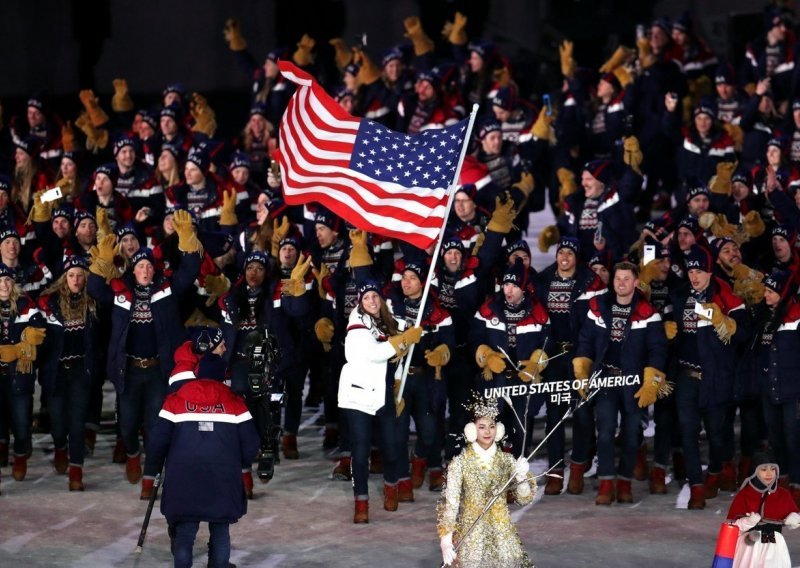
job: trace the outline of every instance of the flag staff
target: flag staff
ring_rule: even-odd
[[[415,326],[420,326],[424,314],[426,302],[442,245],[444,233],[452,207],[455,193],[454,189],[458,185],[461,170],[466,154],[475,120],[476,120],[479,104],[473,104],[461,150],[459,159],[452,182],[448,188],[448,198],[443,223],[440,228],[424,288],[420,303],[420,308],[416,317]],[[404,359],[404,364],[400,384],[395,402],[399,405],[404,389],[415,345],[412,343]]]

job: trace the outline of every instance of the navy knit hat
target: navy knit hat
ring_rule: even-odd
[[[497,131],[502,131],[502,126],[499,121],[493,118],[487,118],[482,124],[479,130],[478,135],[478,139],[483,140],[489,133]]]
[[[593,177],[605,185],[609,184],[611,180],[611,162],[608,160],[595,160],[586,163],[583,169],[589,173]]]
[[[10,227],[4,227],[0,232],[0,244],[4,241],[9,238],[15,238],[21,242],[21,240],[17,232],[14,228]]]
[[[133,148],[136,152],[136,146],[134,140],[128,136],[122,136],[114,142],[113,151],[113,155],[116,157],[123,148],[127,146]]]
[[[129,235],[133,235],[138,241],[139,237],[135,228],[132,223],[124,223],[116,226],[114,232],[117,237],[118,241],[121,241],[124,236]]]
[[[321,224],[336,232],[340,232],[342,228],[342,224],[341,219],[327,209],[320,208],[317,212],[314,219],[315,224]]]
[[[186,100],[186,90],[183,84],[179,82],[169,84],[163,89],[162,94],[162,98],[166,97],[169,93],[175,93],[179,95],[182,100]]]
[[[466,194],[472,201],[476,201],[477,195],[477,189],[475,185],[475,184],[469,183],[458,186],[456,193],[462,192]]]
[[[137,113],[141,116],[142,122],[148,124],[153,130],[158,131],[158,118],[150,112],[146,110],[142,110]]]
[[[167,117],[171,118],[177,122],[178,124],[182,118],[183,114],[183,110],[181,106],[175,103],[174,103],[162,108],[159,114],[159,118]]]
[[[202,354],[212,351],[221,344],[224,338],[222,330],[218,328],[204,326],[194,329],[191,335],[192,339],[192,349],[195,353]]]
[[[694,235],[696,239],[702,238],[703,231],[699,224],[697,219],[691,216],[687,216],[678,225],[676,229],[676,233],[679,229],[684,228]]]
[[[84,219],[89,219],[96,224],[96,220],[95,215],[88,211],[83,209],[79,209],[75,211],[72,217],[73,225],[76,229]]]
[[[427,71],[421,71],[416,74],[416,82],[425,81],[429,82],[434,89],[438,90],[440,86],[440,78],[435,74],[431,72]]]
[[[232,234],[220,232],[210,232],[202,234],[201,239],[204,248],[211,258],[216,258],[221,256],[228,252],[234,245],[234,237]]]
[[[463,254],[465,253],[465,248],[462,242],[459,238],[454,237],[450,237],[442,243],[441,251],[442,257],[448,250],[457,250]]]
[[[504,110],[510,111],[514,108],[515,100],[514,94],[510,87],[501,87],[497,91],[492,99],[492,105],[497,106]]]
[[[773,28],[781,24],[781,23],[786,24],[786,19],[784,15],[781,10],[776,7],[771,7],[765,11],[764,16],[764,27],[765,31],[769,31]]]
[[[31,95],[27,101],[26,106],[35,108],[41,112],[45,112],[45,108],[44,93],[38,93]]]
[[[176,162],[180,163],[184,155],[184,151],[179,147],[171,143],[166,143],[161,146],[161,151],[162,153],[166,151],[172,155]]]
[[[0,278],[5,277],[11,278],[13,281],[14,277],[14,274],[12,270],[6,265],[2,263],[0,263]]]
[[[15,138],[14,142],[14,146],[22,150],[29,155],[33,156],[37,154],[40,147],[40,141],[37,137],[29,136],[24,138]]]
[[[600,80],[609,83],[613,87],[615,91],[619,91],[622,89],[622,85],[616,75],[612,72],[607,72],[601,76]]]
[[[690,15],[686,10],[674,21],[673,26],[672,26],[674,30],[680,31],[686,34],[691,34],[692,32],[693,26]]]
[[[729,62],[718,64],[715,74],[715,84],[723,84],[736,85],[736,75],[734,67]]]
[[[268,110],[267,106],[263,103],[255,103],[250,109],[249,116],[251,117],[257,115],[264,117],[266,120],[268,117]]]
[[[98,174],[102,174],[106,176],[111,180],[112,186],[116,186],[118,180],[119,174],[119,170],[115,163],[108,163],[100,166],[95,169],[94,174],[94,178],[95,180]]]
[[[483,41],[479,40],[470,42],[467,47],[468,52],[474,52],[478,54],[481,58],[486,59],[486,57],[492,55],[494,51],[494,45],[487,41]]]
[[[589,266],[600,265],[604,266],[607,270],[611,270],[611,256],[609,251],[610,250],[606,249],[602,251],[596,251],[594,255],[590,259],[588,263]]]
[[[731,178],[731,183],[738,182],[742,183],[749,188],[751,188],[753,184],[752,176],[750,172],[745,168],[738,168],[733,174]]]
[[[368,280],[360,283],[357,290],[357,296],[359,304],[366,293],[371,291],[376,292],[379,296],[384,297],[379,282],[372,280]]]
[[[246,255],[243,264],[243,270],[252,262],[257,262],[263,265],[267,270],[269,267],[269,259],[266,253],[262,251],[252,251]]]
[[[793,245],[796,237],[796,232],[791,226],[783,224],[785,225],[778,225],[772,228],[771,233],[771,238],[777,236],[784,238],[790,245]]]
[[[691,184],[689,189],[686,195],[686,201],[687,203],[697,196],[703,195],[709,198],[709,191],[706,185],[698,180],[694,179]]]
[[[718,259],[720,253],[723,247],[730,243],[737,244],[734,240],[728,237],[719,237],[714,239],[711,243],[711,247],[715,260]]]
[[[231,157],[230,164],[230,169],[231,171],[237,168],[242,167],[251,170],[251,161],[249,156],[245,152],[238,150],[233,153]]]
[[[766,288],[768,288],[783,298],[788,287],[789,279],[789,273],[785,271],[778,271],[765,276],[763,283]]]
[[[52,219],[59,217],[66,218],[70,223],[72,220],[72,210],[65,206],[61,206],[54,210],[52,215]]]
[[[697,269],[706,272],[712,272],[712,258],[710,252],[703,247],[695,244],[691,246],[691,248],[685,258],[685,265],[687,270]]]
[[[335,91],[334,98],[336,102],[340,102],[347,97],[355,97],[355,93],[343,86]]]
[[[516,259],[515,263],[507,267],[504,272],[502,280],[502,284],[506,284],[509,283],[514,284],[524,290],[527,288],[528,280],[528,271],[525,267],[521,259]]]
[[[576,257],[579,255],[580,245],[578,239],[573,237],[562,237],[559,242],[556,249],[556,254],[561,250],[559,249],[566,248],[572,250]]]
[[[290,246],[294,247],[297,252],[301,251],[300,243],[296,237],[288,236],[280,240],[279,245],[279,250],[286,246]]]
[[[73,268],[81,268],[88,271],[89,267],[88,262],[86,258],[76,255],[70,255],[65,259],[63,267],[63,272],[65,273],[69,270]]]
[[[701,114],[705,114],[713,119],[715,117],[715,113],[713,107],[706,101],[701,101],[693,110],[692,117],[696,117]]]
[[[519,251],[524,251],[530,258],[531,254],[530,248],[528,244],[524,239],[520,239],[506,246],[505,252],[506,254],[506,259],[508,259],[514,252]]]
[[[385,52],[381,60],[381,66],[384,67],[389,63],[394,60],[403,61],[403,52],[396,47],[394,47]]]
[[[425,282],[426,273],[422,265],[416,262],[410,262],[406,263],[403,269],[403,272],[410,271],[414,273],[418,278],[421,283]]]
[[[204,175],[207,174],[210,166],[210,161],[208,156],[206,153],[194,148],[189,152],[187,159],[187,163],[193,163]]]
[[[132,269],[140,262],[145,260],[150,262],[155,267],[155,261],[151,249],[146,247],[142,247],[130,258],[130,265]]]
[[[782,152],[784,152],[786,144],[786,139],[779,137],[773,137],[768,140],[767,145],[767,149],[771,146],[775,146]]]
[[[275,63],[283,59],[288,59],[290,55],[288,48],[284,47],[278,47],[268,52],[267,59]]]
[[[656,19],[652,22],[651,26],[661,28],[667,36],[671,36],[672,25],[669,19],[664,17]]]

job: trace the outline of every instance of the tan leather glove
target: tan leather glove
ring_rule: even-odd
[[[573,78],[576,67],[576,63],[573,57],[573,42],[569,40],[564,40],[559,46],[560,63],[562,75],[569,80]]]
[[[435,380],[441,380],[442,376],[441,372],[441,368],[449,363],[450,357],[451,356],[449,348],[446,344],[441,344],[434,349],[425,351],[425,358],[428,365],[435,368]]]
[[[648,285],[660,275],[660,270],[658,270],[658,266],[661,260],[657,259],[654,259],[642,268],[640,274],[639,279],[641,283]]]
[[[381,79],[381,71],[375,64],[368,55],[359,48],[354,48],[354,61],[359,67],[359,71],[356,78],[359,85],[370,85]]]
[[[352,245],[349,257],[349,264],[351,268],[363,267],[372,265],[373,261],[368,248],[368,233],[361,230],[355,229],[349,231],[350,240]]]
[[[398,358],[404,356],[411,345],[419,342],[422,335],[422,328],[418,326],[414,326],[394,336],[389,337],[388,341],[394,349]]]
[[[220,212],[220,218],[219,225],[229,227],[238,225],[238,218],[235,210],[236,204],[236,193],[233,188],[223,191],[223,203]]]
[[[702,304],[704,308],[713,310],[710,320],[701,314],[699,317],[712,323],[719,338],[723,343],[728,344],[732,336],[736,333],[737,325],[734,319],[725,315],[721,308],[714,302]]]
[[[575,357],[572,361],[573,370],[576,380],[583,381],[588,380],[594,362],[589,357]],[[582,399],[586,400],[587,396],[586,391],[586,387],[581,387],[576,390]]]
[[[280,241],[288,236],[291,226],[287,216],[282,216],[280,220],[277,219],[273,219],[273,228],[271,240],[271,253],[274,258],[278,257]]]
[[[324,285],[325,280],[329,277],[331,273],[327,265],[323,263],[319,269],[313,268],[312,273],[317,282],[318,292],[322,300],[326,300],[327,294]]]
[[[71,121],[66,121],[66,123],[62,126],[61,130],[62,146],[65,152],[70,152],[75,151],[77,147],[75,137],[75,133]]]
[[[677,334],[678,329],[677,328],[677,322],[666,320],[668,321],[664,321],[664,329],[666,337],[668,341],[674,339]]]
[[[189,212],[184,210],[177,210],[173,215],[173,225],[178,236],[178,249],[183,252],[190,253],[202,252],[202,246],[196,235]]]
[[[224,274],[215,275],[213,274],[208,274],[204,280],[204,288],[209,297],[204,304],[208,307],[212,306],[216,301],[220,297],[228,291],[230,287],[230,282]]]
[[[656,61],[656,57],[653,55],[648,38],[644,37],[637,40],[637,47],[639,63],[642,70],[646,69],[653,65]]]
[[[123,78],[117,78],[112,81],[112,83],[114,90],[114,94],[111,102],[112,110],[116,112],[127,112],[133,110],[134,104],[130,96],[127,81]]]
[[[295,64],[302,67],[311,65],[314,61],[314,57],[312,51],[315,45],[315,40],[305,33],[297,44],[297,48],[292,57]]]
[[[571,170],[562,167],[557,169],[557,178],[559,182],[559,199],[562,209],[565,198],[577,191],[577,187],[575,175]]]
[[[633,395],[638,401],[639,408],[645,408],[656,402],[657,399],[668,395],[672,391],[672,387],[666,380],[665,374],[661,371],[653,367],[645,367],[642,387]]]
[[[556,143],[555,133],[552,128],[552,126],[555,116],[555,111],[551,116],[547,116],[547,109],[543,107],[531,129],[531,133],[538,139],[547,140],[551,145]]]
[[[447,21],[442,31],[442,36],[446,38],[452,45],[465,45],[468,40],[465,30],[466,25],[468,20],[466,16],[459,12],[456,12],[454,16],[454,22]]]
[[[638,139],[636,136],[629,136],[624,138],[624,162],[631,167],[632,170],[639,175],[642,175],[641,166],[643,159],[643,155],[641,151]]]
[[[476,257],[485,240],[485,233],[481,232],[476,237],[475,243],[472,249],[471,256]]]
[[[336,65],[340,72],[343,72],[346,67],[353,61],[353,53],[347,46],[345,42],[340,36],[329,40],[329,44],[334,47],[335,54],[334,58],[335,58]]]
[[[556,244],[560,241],[560,233],[556,225],[551,225],[544,228],[539,235],[538,240],[538,247],[540,252],[545,253],[549,250],[550,247]]]
[[[112,234],[100,238],[98,242],[98,246],[93,246],[90,250],[90,260],[89,271],[103,278],[107,284],[114,278],[118,277],[118,272],[113,263],[113,260],[116,248],[116,236]]]
[[[634,81],[634,77],[631,71],[627,66],[620,66],[613,71],[613,73],[619,81],[621,86],[625,88]]]
[[[98,253],[97,258],[113,265],[117,241],[117,237],[112,233],[104,236],[98,239],[97,248]]]
[[[605,73],[612,72],[619,67],[625,64],[630,59],[633,54],[632,50],[620,44],[610,58],[599,68],[599,73]]]
[[[521,369],[517,376],[525,383],[533,381],[536,384],[540,383],[542,379],[541,374],[548,364],[549,358],[547,354],[541,349],[536,349],[531,355],[529,359],[520,361]]]
[[[39,346],[44,342],[46,335],[46,329],[30,326],[26,326],[21,333],[21,340],[34,346]]]
[[[505,355],[490,348],[488,345],[482,344],[476,349],[476,362],[482,370],[483,379],[490,381],[493,379],[493,373],[502,373],[506,368]]]
[[[734,141],[734,147],[735,151],[739,152],[742,150],[744,139],[744,134],[743,130],[741,126],[728,123],[724,123],[722,126],[723,128]]]
[[[314,328],[316,337],[322,344],[325,352],[329,352],[331,349],[331,342],[333,338],[335,330],[334,325],[330,318],[325,317],[319,319],[315,324]]]
[[[709,182],[709,189],[711,193],[728,196],[731,196],[731,178],[738,164],[735,162],[719,162],[716,167],[716,175],[711,178]]]
[[[764,274],[751,268],[743,263],[740,263],[733,266],[732,273],[735,280],[749,280],[762,281],[764,277]]]
[[[240,28],[238,20],[230,17],[225,23],[223,30],[224,39],[228,44],[230,50],[236,52],[242,51],[246,49],[247,43],[240,31]]]
[[[765,291],[765,285],[761,282],[754,280],[735,280],[733,288],[734,294],[741,298],[745,303],[749,307],[760,303],[763,299]]]
[[[191,96],[190,105],[190,112],[194,120],[194,124],[192,127],[192,131],[201,133],[206,135],[210,138],[213,138],[217,128],[216,116],[214,110],[209,106],[206,98],[197,92],[193,92]]]
[[[535,182],[534,178],[532,174],[528,172],[523,172],[519,181],[515,183],[512,187],[519,189],[523,193],[526,198],[530,195],[535,188]]]
[[[113,234],[113,231],[111,227],[107,208],[97,205],[95,213],[97,224],[97,237],[99,239],[107,235]]]
[[[497,196],[495,200],[495,207],[490,220],[487,226],[487,230],[502,234],[508,234],[513,227],[513,222],[517,215],[517,211],[514,208],[514,203],[507,191],[505,197],[505,202],[502,201],[501,196]]]
[[[44,192],[45,191],[42,190],[35,192],[34,196],[31,211],[29,218],[34,222],[41,223],[49,222],[51,218],[53,207],[53,202],[42,202],[41,197]]]
[[[16,361],[16,371],[27,374],[33,372],[33,363],[37,357],[37,347],[24,341],[22,341],[16,344],[0,346],[0,362],[9,363]]]
[[[84,89],[79,92],[79,97],[87,113],[92,125],[95,127],[99,127],[107,123],[110,120],[108,116],[99,105],[99,100],[91,89]]]
[[[101,150],[107,147],[109,140],[108,131],[102,128],[95,128],[87,113],[83,112],[74,123],[86,135],[86,149],[92,153],[97,154]]]
[[[750,211],[743,218],[742,226],[745,233],[749,238],[756,238],[762,235],[765,231],[765,225],[758,211]]]
[[[292,270],[289,280],[284,280],[283,292],[294,297],[300,297],[306,292],[305,281],[305,277],[311,266],[312,259],[311,256],[307,258],[301,253],[295,266]]]
[[[434,50],[434,42],[427,36],[422,27],[418,16],[406,17],[403,22],[406,32],[405,37],[411,40],[414,50],[416,56],[421,56]]]

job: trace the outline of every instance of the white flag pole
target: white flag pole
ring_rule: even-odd
[[[420,326],[421,324],[430,287],[434,274],[443,241],[443,237],[452,207],[455,193],[455,188],[459,183],[460,174],[467,150],[479,107],[478,103],[474,104],[471,111],[459,159],[452,182],[448,188],[448,199],[443,222],[436,243],[420,303],[420,307],[415,322],[415,326]],[[402,397],[415,345],[413,343],[405,356],[404,366],[396,401],[398,405]]]

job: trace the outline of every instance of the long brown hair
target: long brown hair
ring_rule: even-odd
[[[26,213],[30,208],[33,192],[33,181],[36,168],[33,157],[26,164],[21,166],[15,166],[11,197],[12,202],[18,203]]]
[[[67,283],[67,272],[64,272],[56,281],[43,292],[44,295],[56,295],[58,298],[58,302],[61,314],[65,321],[78,319],[86,321],[90,317],[97,320],[95,300],[88,295],[86,283],[79,294],[80,298],[77,304],[73,304],[70,300],[72,294]]]
[[[374,322],[377,328],[384,334],[388,336],[392,336],[397,335],[399,331],[397,322],[391,313],[383,297],[381,297],[381,303],[378,317],[372,316],[366,312],[360,302],[357,308],[360,314],[370,316]]]

